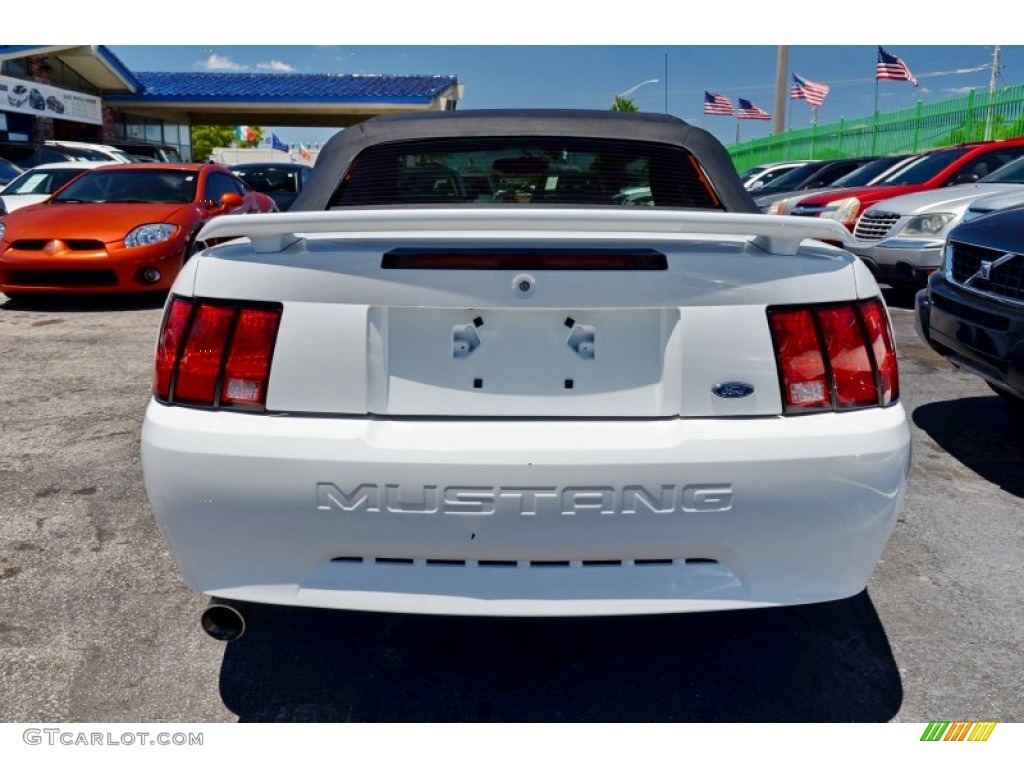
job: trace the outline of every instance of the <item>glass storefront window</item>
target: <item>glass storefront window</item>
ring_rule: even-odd
[[[27,60],[23,58],[12,59],[0,62],[0,74],[18,78],[28,78],[28,73]]]

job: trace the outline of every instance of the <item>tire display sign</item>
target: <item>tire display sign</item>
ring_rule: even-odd
[[[0,111],[13,112],[100,125],[102,124],[102,108],[100,96],[71,91],[35,82],[0,76]]]

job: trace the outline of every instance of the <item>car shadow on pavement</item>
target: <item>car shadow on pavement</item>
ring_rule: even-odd
[[[887,306],[891,308],[910,309],[915,309],[915,296],[916,290],[904,287],[893,287],[886,285],[882,285],[881,288],[883,297]]]
[[[226,646],[219,685],[224,704],[243,721],[328,722],[870,722],[891,720],[902,706],[903,690],[890,645],[867,591],[851,598],[812,606],[680,615],[597,618],[524,619],[415,616],[252,606],[246,635]]]
[[[166,293],[110,295],[105,296],[95,295],[47,296],[12,299],[0,294],[0,312],[82,312],[133,311],[159,309],[165,304]]]
[[[1015,413],[1011,406],[994,394],[989,397],[974,397],[928,403],[918,407],[912,413],[913,422],[944,450],[970,470],[1015,496],[1024,497],[1024,415]]]

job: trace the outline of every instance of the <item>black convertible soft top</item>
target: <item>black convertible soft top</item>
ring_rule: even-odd
[[[730,157],[722,144],[708,132],[672,116],[652,113],[631,113],[591,110],[476,110],[381,116],[347,128],[331,138],[319,154],[311,180],[293,204],[291,211],[322,211],[328,208],[331,199],[355,158],[365,149],[371,146],[407,140],[455,137],[463,138],[523,136],[542,137],[576,137],[592,139],[617,139],[658,143],[683,147],[695,157],[711,181],[727,212],[758,213],[758,208],[742,184]]]

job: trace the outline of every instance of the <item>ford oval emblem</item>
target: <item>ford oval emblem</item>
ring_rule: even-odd
[[[732,399],[743,398],[750,396],[755,390],[754,386],[745,382],[737,381],[728,381],[717,384],[712,388],[712,392],[716,397]]]

